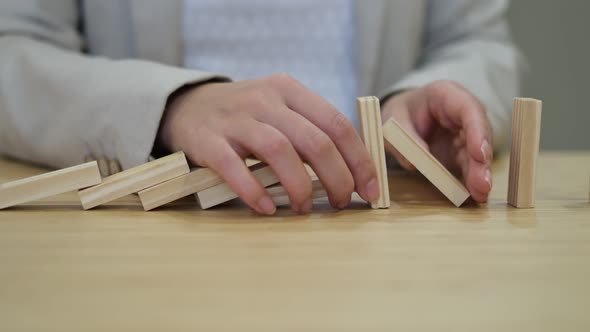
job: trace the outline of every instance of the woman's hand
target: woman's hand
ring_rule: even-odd
[[[490,164],[493,158],[492,129],[483,106],[478,99],[457,83],[446,81],[438,81],[423,87],[403,92],[388,99],[383,106],[383,120],[393,117],[444,165],[453,172],[462,174],[466,186],[475,201],[486,202],[492,186],[492,177],[490,169]],[[386,143],[386,148],[406,170],[416,170],[392,145]]]
[[[337,208],[345,208],[350,202],[352,192],[357,191],[365,200],[372,201],[378,197],[379,193],[375,166],[361,140],[350,121],[325,100],[289,76],[281,74],[259,79],[229,83],[209,83],[192,88],[176,97],[170,103],[163,119],[158,139],[165,147],[173,151],[183,150],[192,163],[215,170],[246,203],[261,214],[274,214],[276,207],[265,189],[252,175],[242,161],[245,156],[253,155],[269,164],[287,191],[294,210],[303,213],[310,212],[312,205],[312,191],[311,180],[302,163],[307,162],[314,170],[328,193],[331,205]]]

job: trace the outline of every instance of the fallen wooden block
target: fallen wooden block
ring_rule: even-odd
[[[23,203],[35,201],[40,199],[92,186],[101,183],[101,178],[99,169],[96,161],[92,161],[87,163],[43,174],[7,183],[0,185],[0,209],[16,205]]]
[[[363,139],[365,145],[370,155],[376,166],[379,185],[379,190],[380,194],[378,199],[374,202],[370,202],[372,208],[389,208],[390,204],[389,189],[384,145],[381,118],[380,103],[377,97],[372,96],[370,97],[363,97],[357,98],[357,111]]]
[[[238,196],[231,188],[228,184],[224,182],[204,190],[200,191],[195,194],[198,203],[202,209],[207,209],[212,207],[229,201],[238,197]],[[271,167],[264,164],[260,164],[251,167],[252,173],[257,180],[265,187],[278,183],[279,181]]]
[[[281,206],[290,205],[290,200],[287,192],[285,188],[281,185],[277,185],[266,188],[274,202],[276,206]],[[321,183],[318,179],[312,179],[312,199],[316,199],[323,198],[327,197],[328,195],[326,191]]]
[[[461,182],[450,173],[430,152],[426,150],[392,118],[383,127],[383,134],[385,139],[394,147],[411,163],[437,188],[457,207],[461,206],[470,196],[468,191]]]
[[[173,154],[150,162],[121,172],[105,178],[101,184],[79,191],[79,196],[84,209],[90,209],[97,206],[136,192],[188,173],[189,169],[185,156],[183,152],[178,152]]]
[[[513,103],[512,126],[512,141],[510,159],[508,197],[507,199],[509,204],[518,208],[532,208],[535,204],[536,174],[536,165],[539,149],[542,105],[542,101],[528,98],[515,98]]]
[[[144,210],[148,211],[168,203],[209,188],[219,184],[223,183],[223,179],[215,172],[207,167],[194,170],[187,174],[175,178],[138,192]],[[260,160],[250,159],[246,159],[245,163],[249,167],[259,164]]]

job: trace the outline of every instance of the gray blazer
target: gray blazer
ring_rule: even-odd
[[[181,68],[183,49],[180,27],[183,0],[2,0],[0,4],[0,153],[28,161],[59,167],[80,163],[86,155],[99,155],[119,160],[125,169],[148,160],[166,101],[170,94],[183,85],[224,77],[222,73],[217,74]],[[451,79],[462,84],[479,98],[487,108],[493,125],[495,147],[502,146],[508,134],[511,98],[517,95],[519,78],[519,54],[512,44],[504,17],[508,0],[358,0],[358,76],[361,96],[375,94],[384,97],[396,91],[421,86],[438,79]]]

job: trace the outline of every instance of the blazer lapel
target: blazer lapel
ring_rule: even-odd
[[[183,61],[183,47],[181,31],[182,29],[182,17],[181,13],[183,4],[182,0],[129,0],[130,4],[137,52],[139,57],[150,60],[172,65],[181,65]]]

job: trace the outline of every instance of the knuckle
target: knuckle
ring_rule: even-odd
[[[333,135],[336,140],[341,139],[349,137],[354,134],[354,126],[343,113],[337,112],[333,117],[331,123],[331,130]]]
[[[294,78],[288,74],[284,73],[280,73],[276,74],[273,74],[273,75],[269,77],[269,81],[271,84],[282,88],[289,89],[289,88],[299,84],[299,82]]]
[[[255,89],[251,89],[242,93],[236,97],[237,108],[239,109],[251,111],[260,111],[266,109],[265,97],[262,91]]]
[[[427,90],[432,94],[437,95],[443,95],[448,93],[453,90],[457,89],[460,85],[458,83],[448,80],[439,80],[433,82],[427,86]]]
[[[287,151],[291,143],[286,137],[282,136],[277,136],[265,142],[261,149],[261,154],[263,154],[266,158],[270,158],[281,154]]]
[[[310,134],[307,143],[307,150],[311,156],[319,157],[322,156],[329,156],[333,152],[334,146],[332,142],[328,136],[323,132],[321,130],[317,129]]]

